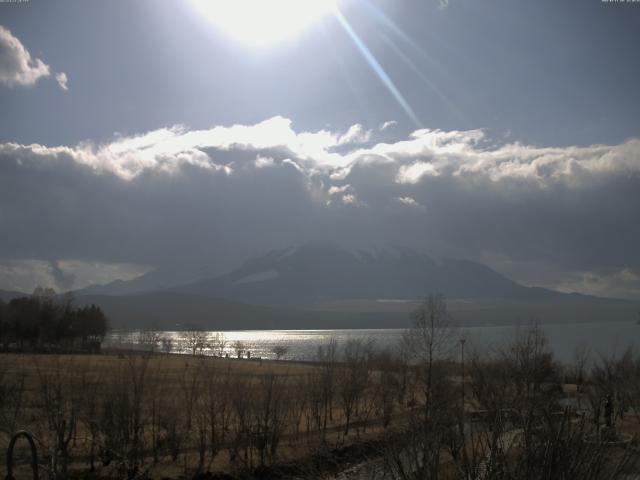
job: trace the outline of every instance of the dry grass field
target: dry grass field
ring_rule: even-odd
[[[60,478],[87,471],[107,477],[129,477],[174,478],[200,471],[237,471],[277,462],[284,463],[301,459],[323,447],[341,447],[357,441],[371,440],[381,435],[383,409],[388,417],[400,414],[401,399],[383,399],[380,387],[382,376],[373,364],[303,363],[281,361],[228,359],[202,356],[131,353],[94,355],[0,354],[2,393],[0,449],[3,461],[10,431],[26,429],[37,437],[42,467],[48,474]]]
[[[600,360],[588,369],[581,365],[560,365],[555,361],[538,329],[534,328],[506,348],[491,355],[472,354],[464,367],[454,362],[418,356],[413,360],[373,349],[370,343],[354,340],[337,349],[334,342],[319,352],[315,363],[220,358],[208,356],[115,351],[98,355],[0,354],[0,448],[2,464],[10,433],[24,428],[37,438],[42,478],[191,479],[212,471],[238,478],[325,478],[371,459],[393,479],[438,478],[492,478],[493,472],[507,478],[550,478],[619,479],[640,469],[640,357],[632,351]],[[21,477],[30,479],[24,442],[18,452]],[[427,341],[421,351],[429,353],[434,344]]]

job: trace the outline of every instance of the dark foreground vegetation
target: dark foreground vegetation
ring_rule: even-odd
[[[637,434],[640,430],[640,356],[630,351],[588,363],[586,352],[578,352],[572,365],[557,364],[540,329],[531,326],[506,345],[491,352],[476,352],[450,328],[444,299],[432,295],[417,312],[414,326],[396,351],[379,351],[371,341],[351,340],[340,346],[331,341],[319,349],[314,363],[228,359],[197,354],[205,350],[192,348],[193,355],[172,355],[155,352],[155,340],[147,351],[106,353],[102,355],[0,354],[0,446],[4,453],[11,432],[24,428],[34,433],[40,450],[41,478],[329,478],[348,469],[349,478],[438,479],[628,479],[640,469]],[[26,456],[21,459],[22,474],[28,475]]]
[[[101,309],[94,305],[75,307],[71,297],[59,299],[53,290],[37,288],[31,296],[12,299],[6,304],[0,300],[0,346],[5,351],[88,351],[94,352],[98,351],[108,329],[108,321]]]

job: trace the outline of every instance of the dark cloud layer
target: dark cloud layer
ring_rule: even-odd
[[[108,144],[70,147],[0,144],[0,251],[10,259],[71,259],[161,266],[182,263],[202,263],[221,271],[265,250],[311,241],[329,241],[350,247],[404,245],[435,254],[483,260],[529,282],[599,293],[616,292],[637,298],[640,281],[640,221],[640,141],[636,140],[613,146],[546,148],[515,144],[494,145],[481,131],[451,132],[424,130],[392,143],[377,143],[360,126],[351,131],[352,151],[344,152],[344,132],[295,132],[288,120],[277,117],[253,126],[218,127],[207,131],[190,131],[182,127],[155,131],[136,137],[118,138]],[[546,266],[538,280],[526,272],[527,265]],[[73,279],[52,264],[60,282],[67,284]]]

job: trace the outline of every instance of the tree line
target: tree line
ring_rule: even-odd
[[[109,327],[108,318],[97,305],[75,306],[71,296],[58,297],[53,290],[37,288],[31,296],[12,299],[7,303],[0,301],[0,344],[5,351],[62,351],[99,351],[101,343]]]

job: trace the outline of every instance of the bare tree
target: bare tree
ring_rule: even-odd
[[[209,347],[209,335],[207,331],[199,328],[192,328],[192,329],[181,332],[180,335],[182,342],[184,348],[192,353],[193,356],[200,354],[204,354],[205,349]]]
[[[372,343],[361,339],[350,339],[345,343],[344,350],[344,367],[338,369],[338,385],[345,422],[344,435],[348,435],[353,413],[357,414],[359,405],[366,388],[369,382],[369,374],[368,361],[371,354]]]
[[[98,416],[102,442],[101,456],[105,466],[115,460],[117,468],[122,476],[129,479],[135,477],[139,474],[144,462],[144,453],[146,441],[145,428],[147,420],[145,407],[148,398],[147,389],[149,385],[148,370],[150,355],[131,354],[123,357],[112,374],[113,380],[109,387],[102,390]]]
[[[591,357],[591,352],[589,348],[586,344],[582,343],[575,348],[573,356],[573,360],[570,371],[571,380],[577,384],[582,384],[584,383],[587,371],[587,366]]]
[[[455,344],[451,319],[448,313],[445,297],[440,294],[430,294],[414,313],[414,326],[403,335],[403,347],[409,354],[410,361],[414,364],[415,380],[422,390],[422,398],[414,398],[414,402],[423,402],[418,408],[409,410],[409,417],[402,433],[401,447],[394,443],[390,443],[385,456],[390,469],[400,478],[422,478],[437,479],[442,474],[441,469],[442,452],[445,445],[456,445],[452,452],[457,453],[462,442],[456,420],[456,415],[460,410],[455,397],[447,361]]]
[[[192,428],[193,413],[198,395],[201,389],[201,383],[203,380],[203,372],[204,366],[201,361],[197,361],[194,363],[185,363],[181,376],[180,387],[183,398],[183,411],[185,420],[186,430],[188,431]]]
[[[162,333],[157,331],[151,330],[144,330],[139,333],[138,339],[138,343],[143,349],[152,353],[156,351],[160,344],[163,339]]]
[[[169,354],[173,352],[174,345],[173,344],[173,339],[170,335],[166,334],[164,334],[160,340],[162,349],[166,354]]]
[[[260,456],[260,464],[264,465],[267,458],[274,460],[284,428],[286,417],[285,398],[286,388],[285,381],[271,372],[260,377],[260,381],[256,389],[256,393],[252,407],[252,432],[256,447]]]
[[[98,416],[99,398],[103,384],[100,380],[105,373],[102,368],[94,372],[88,371],[83,371],[81,375],[81,388],[79,420],[90,435],[89,458],[89,467],[91,472],[95,471],[96,448],[98,444],[99,430]]]
[[[18,420],[25,407],[25,374],[22,372],[9,372],[4,362],[0,364],[0,432],[8,436],[12,435],[17,429]]]
[[[209,343],[211,349],[212,355],[220,357],[224,356],[224,354],[227,342],[223,333],[217,332],[210,336]]]
[[[403,366],[399,365],[399,360],[395,359],[389,350],[385,350],[378,353],[374,359],[374,367],[377,371],[379,375],[374,389],[373,396],[378,414],[382,417],[383,425],[385,430],[389,427],[395,408],[397,400],[403,401],[400,395],[401,385],[400,377]]]
[[[309,393],[307,390],[307,377],[304,375],[293,376],[288,386],[289,391],[288,396],[289,401],[288,406],[290,421],[296,439],[300,436],[300,428],[303,417],[309,408]]]
[[[234,463],[238,461],[242,449],[244,452],[242,459],[245,466],[250,465],[251,461],[249,454],[253,446],[251,432],[251,419],[250,417],[254,391],[241,379],[234,379],[229,386],[230,402],[232,406],[232,417],[230,421],[230,437],[227,445],[228,447],[230,461]]]
[[[271,349],[272,353],[276,356],[276,360],[280,360],[288,353],[289,349],[287,346],[283,345],[276,345]]]
[[[317,355],[317,359],[320,364],[320,369],[319,376],[314,379],[319,382],[320,390],[319,392],[322,405],[322,417],[321,424],[323,441],[325,440],[327,428],[329,420],[333,420],[333,402],[335,393],[337,354],[337,342],[335,338],[330,338],[327,343],[318,347]]]
[[[210,457],[209,466],[216,457],[224,443],[229,429],[229,424],[231,413],[231,406],[229,400],[229,389],[231,382],[232,374],[229,367],[222,376],[214,367],[209,366],[206,371],[205,396],[205,405],[206,421],[208,425],[209,439],[209,451]]]
[[[42,414],[43,425],[39,436],[49,447],[51,474],[53,478],[65,478],[69,461],[69,446],[77,423],[80,400],[79,392],[73,392],[73,376],[79,372],[71,362],[64,362],[58,357],[53,357],[44,368],[37,359],[34,359],[38,384],[36,404]]]
[[[436,360],[443,360],[449,355],[453,346],[453,338],[452,321],[447,309],[446,298],[441,294],[430,294],[414,313],[414,326],[404,334],[403,341],[408,351],[423,371],[424,383],[424,403],[425,421],[429,421],[431,415],[434,378],[436,372],[434,367]]]
[[[307,408],[305,409],[306,425],[306,431],[308,435],[311,431],[312,427],[318,431],[322,430],[323,424],[323,414],[326,405],[325,396],[326,390],[323,372],[318,368],[311,371],[304,376],[304,387],[302,391],[305,393]]]
[[[239,340],[238,340],[234,342],[233,347],[237,358],[242,358],[246,350],[246,348],[243,342]]]
[[[591,427],[586,417],[576,418],[569,409],[560,409],[558,405],[558,390],[552,387],[560,370],[553,360],[542,331],[535,325],[518,334],[510,344],[494,355],[476,355],[472,358],[470,370],[473,394],[480,408],[474,416],[472,433],[467,437],[465,449],[468,453],[466,464],[461,456],[451,455],[464,477],[478,478],[480,472],[483,478],[520,478],[525,479],[554,478],[614,479],[625,478],[623,473],[632,471],[639,458],[631,447],[623,445],[614,446],[602,441],[595,426]],[[602,378],[612,378],[607,372]]]

